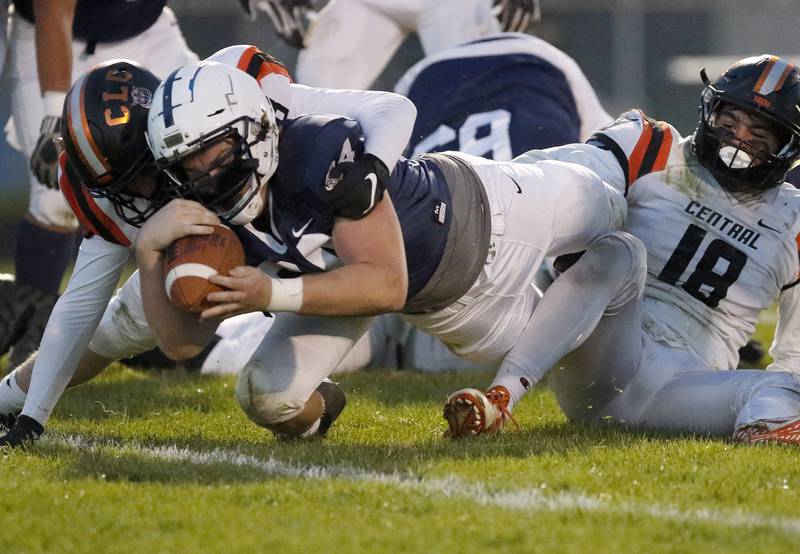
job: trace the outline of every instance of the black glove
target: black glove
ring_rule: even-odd
[[[310,0],[259,0],[254,2],[255,6],[269,17],[278,35],[291,46],[303,49],[308,23],[307,13],[311,10]]]
[[[532,24],[540,20],[540,9],[538,0],[494,0],[493,5],[493,13],[500,24],[502,31],[507,32],[525,32],[529,30]]]
[[[30,160],[30,167],[31,171],[41,183],[49,188],[55,189],[58,188],[57,177],[57,150],[53,139],[60,138],[61,117],[48,115],[43,118],[40,127],[40,135]]]
[[[34,419],[25,415],[21,415],[16,418],[15,423],[8,432],[0,436],[0,448],[23,448],[28,446],[38,439],[44,431],[44,427]]]
[[[326,177],[325,188],[331,197],[331,202],[336,216],[354,219],[360,219],[369,214],[382,199],[389,176],[389,172],[385,164],[377,157],[372,154],[366,153],[354,162],[342,162],[331,168]]]

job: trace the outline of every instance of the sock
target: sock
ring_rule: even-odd
[[[12,413],[16,415],[22,410],[27,394],[18,385],[16,379],[16,370],[15,370],[0,380],[0,414]]]
[[[16,239],[15,262],[16,280],[17,284],[29,286],[47,294],[57,294],[66,269],[73,256],[73,246],[76,236],[75,232],[61,233],[47,230],[27,220],[23,220],[19,226]]]

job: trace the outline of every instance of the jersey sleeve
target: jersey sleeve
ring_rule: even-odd
[[[363,137],[361,129],[357,122],[348,118],[320,115],[307,115],[289,121],[282,131],[279,154],[281,162],[274,178],[275,189],[281,188],[282,197],[287,199],[291,205],[303,206],[304,210],[313,211],[319,219],[333,221],[333,211],[330,193],[326,190],[329,171],[338,164],[344,162],[352,162],[364,153]]]
[[[587,142],[591,145],[607,150],[614,156],[621,169],[624,181],[625,191],[638,179],[650,173],[663,170],[666,166],[671,152],[677,145],[680,139],[679,133],[670,125],[662,121],[657,121],[646,116],[643,111],[635,109],[625,113],[610,125],[593,134]]]
[[[59,186],[66,200],[79,222],[85,237],[98,236],[108,242],[129,248],[132,244],[131,236],[134,229],[118,219],[108,205],[102,207],[81,182],[76,173],[71,169],[65,153],[63,151],[59,157],[58,180]]]
[[[416,109],[412,102],[403,96],[388,92],[317,88],[292,83],[289,110],[290,118],[306,114],[330,114],[348,117],[357,121],[364,133],[366,151],[381,159],[391,172],[397,162],[410,138],[416,115]]]
[[[774,361],[766,369],[790,371],[800,375],[800,286],[792,286],[784,289],[781,295],[778,310],[778,321],[773,342],[769,352]]]
[[[76,265],[65,292],[59,298],[48,321],[35,363],[29,390],[22,413],[31,417],[44,424],[73,375],[83,356],[117,284],[130,253],[129,249],[94,236],[82,242]]]

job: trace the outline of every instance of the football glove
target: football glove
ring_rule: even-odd
[[[303,48],[308,24],[308,13],[315,10],[311,0],[239,0],[240,5],[251,20],[255,20],[258,11],[262,11],[270,18],[277,33],[285,42],[296,48]]]
[[[30,161],[30,167],[31,171],[36,177],[39,182],[49,188],[54,189],[58,188],[57,179],[57,160],[58,156],[54,139],[59,138],[60,136],[61,117],[57,116],[47,115],[42,120],[40,127],[40,135]]]
[[[354,162],[342,162],[331,168],[326,176],[325,189],[330,195],[335,216],[354,219],[360,219],[369,214],[382,199],[389,176],[388,168],[379,158],[370,153],[366,153]]]
[[[25,415],[21,415],[17,417],[16,421],[9,431],[0,436],[0,449],[7,448],[24,448],[31,445],[34,441],[38,439],[44,431],[44,427],[34,419]]]
[[[539,0],[494,0],[493,5],[493,13],[498,20],[502,31],[507,32],[527,32],[533,24],[539,21],[541,17],[540,12]]]

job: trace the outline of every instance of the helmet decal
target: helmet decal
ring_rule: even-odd
[[[755,85],[753,90],[758,94],[764,96],[780,90],[795,66],[775,56],[770,56],[770,60]]]

